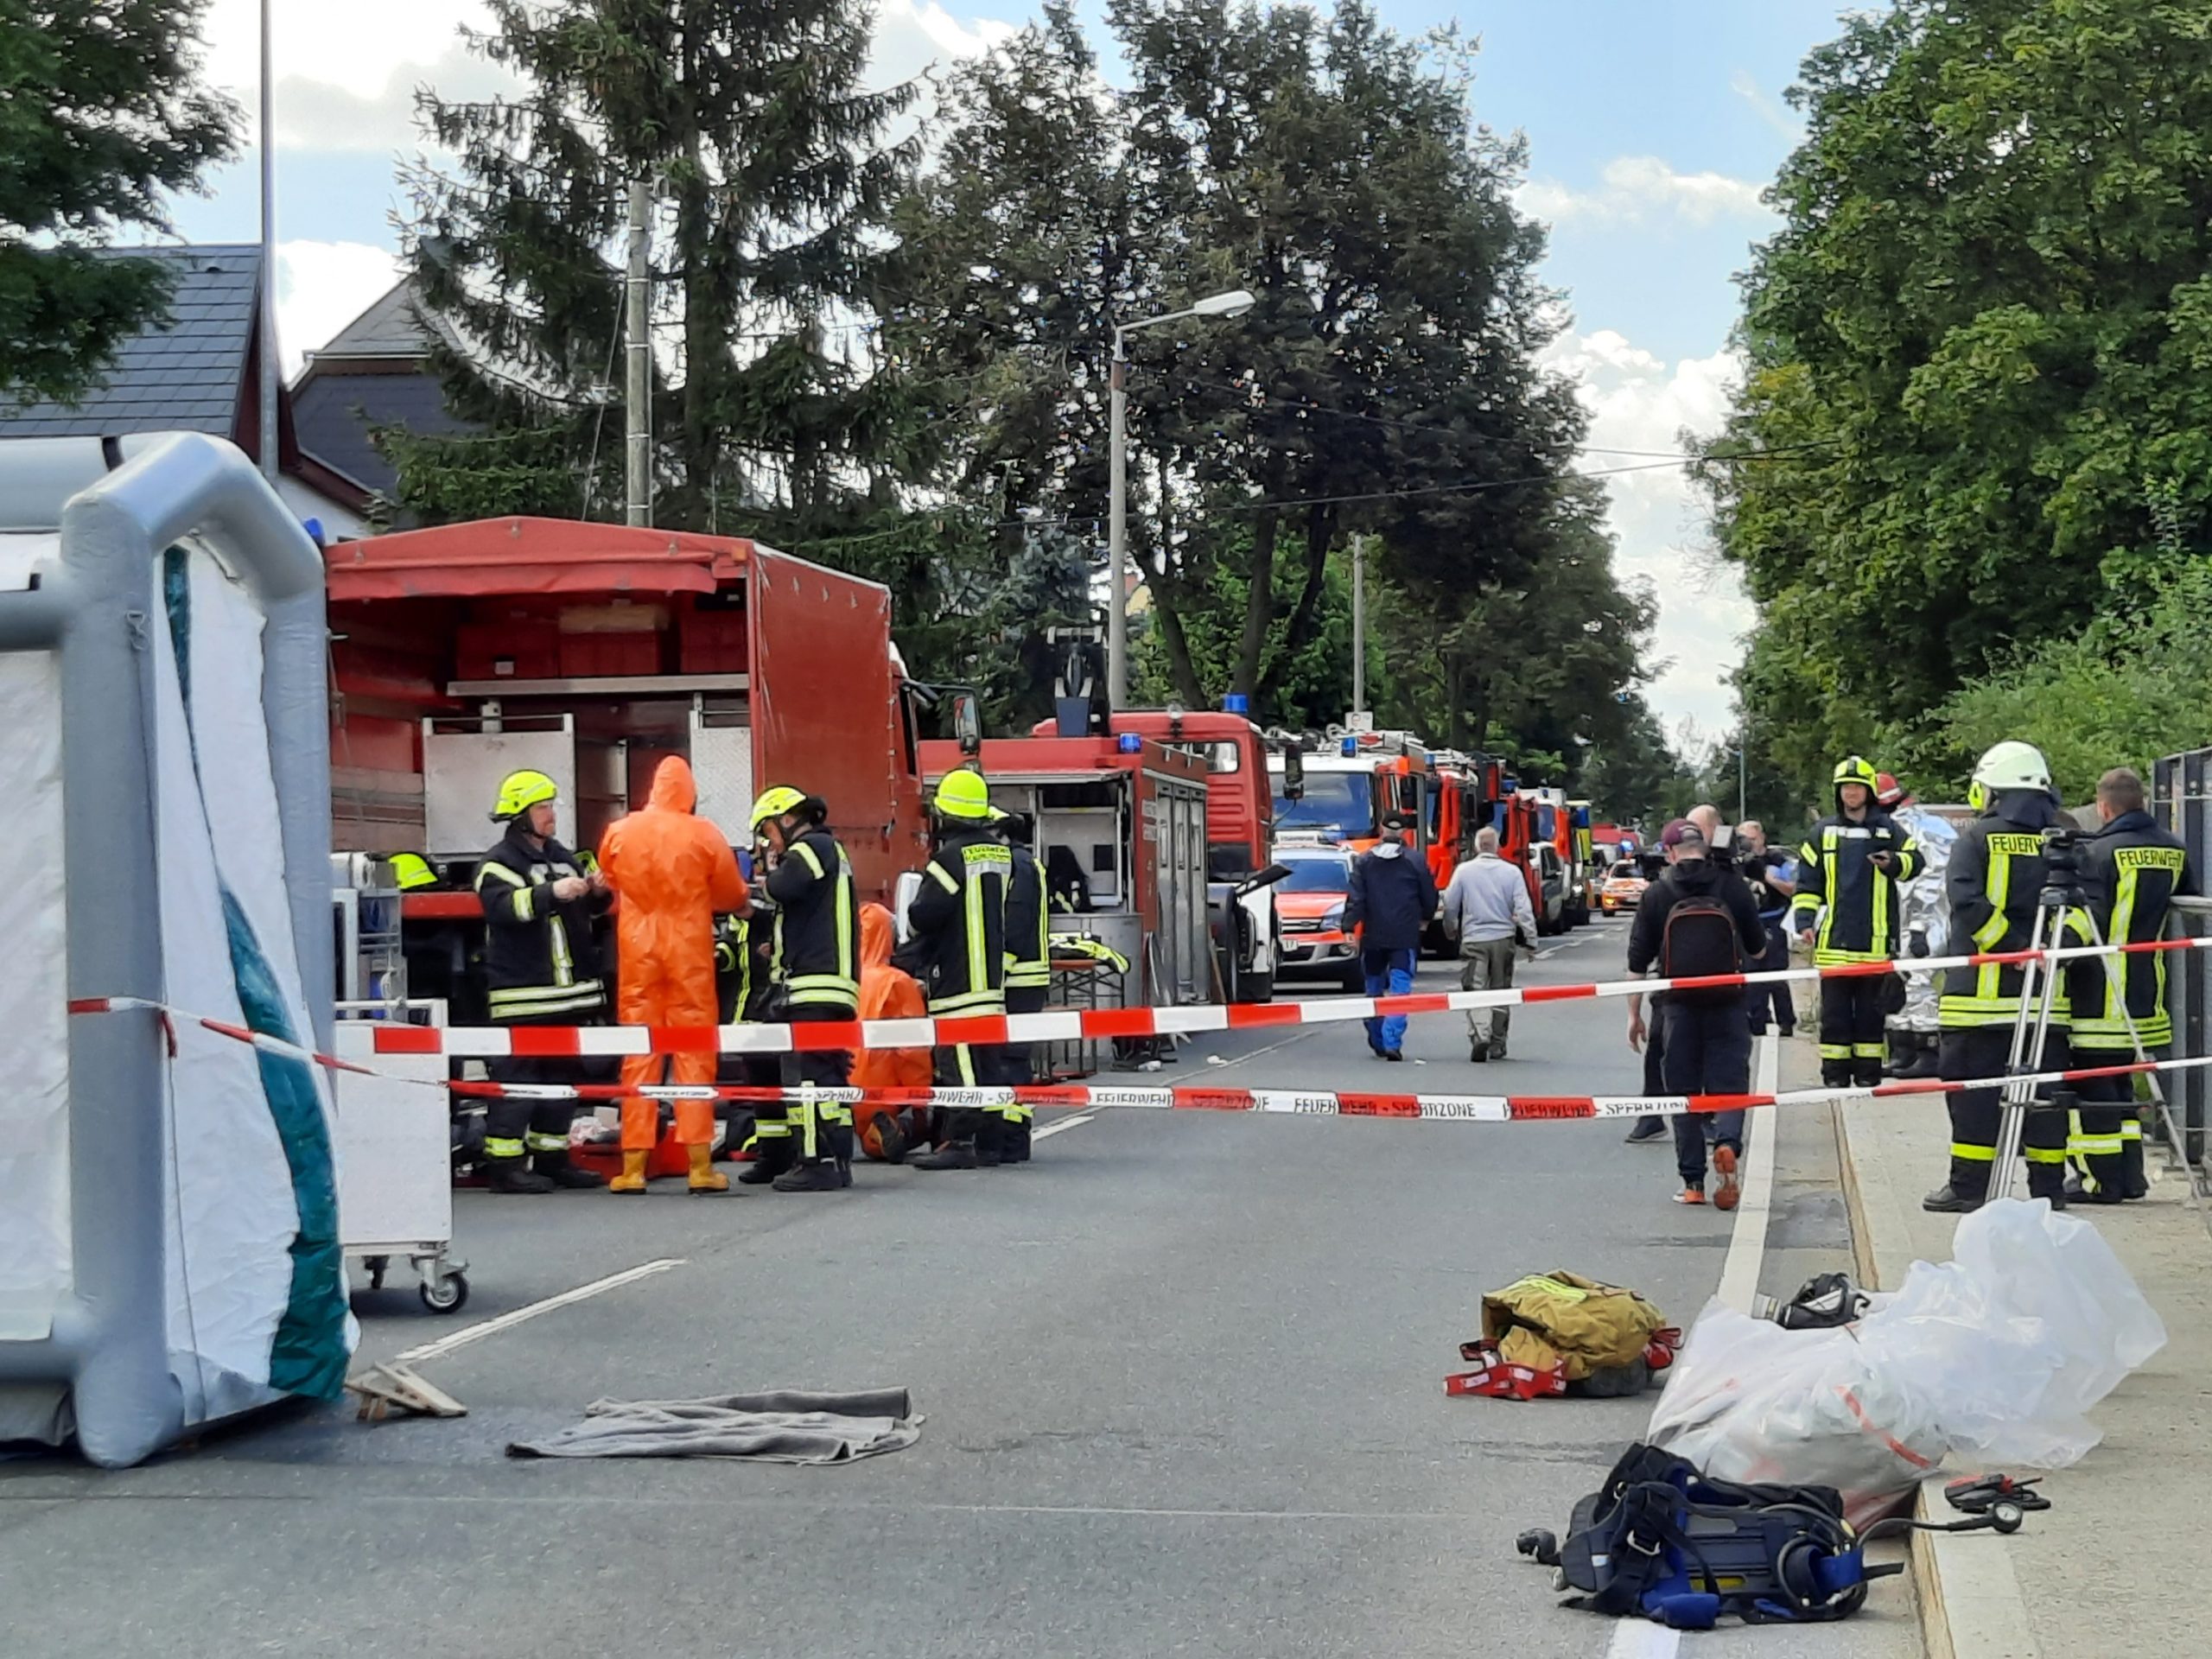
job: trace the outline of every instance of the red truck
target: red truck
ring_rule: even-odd
[[[332,661],[333,848],[340,853],[422,853],[442,875],[437,889],[405,894],[401,922],[413,995],[448,997],[457,1023],[481,1014],[471,966],[480,916],[471,887],[476,861],[499,833],[486,817],[500,777],[519,766],[547,771],[562,787],[561,839],[590,849],[607,823],[645,797],[660,758],[683,754],[698,776],[700,812],[741,847],[749,844],[750,802],[769,783],[788,783],[824,798],[864,893],[889,901],[899,874],[926,858],[917,702],[891,639],[889,591],[744,539],[582,522],[512,518],[403,532],[334,546],[327,555]]]

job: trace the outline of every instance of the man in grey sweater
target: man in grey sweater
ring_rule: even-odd
[[[1446,932],[1457,938],[1463,963],[1461,988],[1471,991],[1509,988],[1513,982],[1516,943],[1534,960],[1536,925],[1525,871],[1500,857],[1497,830],[1484,827],[1476,836],[1476,857],[1459,866],[1442,896],[1441,914]],[[1471,1063],[1505,1058],[1510,1009],[1502,1007],[1467,1010]]]

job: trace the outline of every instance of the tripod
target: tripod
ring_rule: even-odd
[[[2034,1103],[2035,1085],[2025,1079],[2041,1069],[2053,1014],[2055,978],[2066,966],[2038,953],[2024,964],[2020,1002],[2014,1019],[1986,1200],[2011,1197],[2030,1110],[2059,1109]],[[2097,958],[2125,1021],[2136,1061],[2146,1064],[2152,1059],[2126,1001],[2124,966],[2110,950],[2091,908],[2072,847],[2046,853],[2046,881],[2038,894],[2028,949],[2039,952],[2063,940],[2069,915],[2098,951]],[[2153,1072],[2151,1092],[2164,1117],[2164,1099]]]

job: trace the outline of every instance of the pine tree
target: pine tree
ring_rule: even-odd
[[[167,268],[156,261],[103,258],[92,251],[124,228],[169,229],[161,193],[195,188],[205,168],[233,153],[238,111],[226,97],[199,85],[198,36],[206,0],[106,0],[94,5],[45,0],[0,0],[0,383],[22,397],[67,403],[85,393],[120,342],[162,314],[168,294]]]
[[[614,403],[622,312],[620,226],[632,181],[652,180],[659,205],[654,242],[657,384],[653,403],[658,522],[698,528],[736,527],[798,539],[866,512],[880,474],[902,467],[926,430],[878,359],[868,333],[877,232],[913,157],[913,140],[889,140],[916,89],[861,90],[870,18],[849,0],[492,0],[494,28],[471,46],[524,83],[519,98],[467,104],[423,95],[425,126],[460,161],[452,174],[414,167],[409,246],[424,302],[454,330],[432,347],[452,407],[490,429],[488,437],[404,444],[406,505],[481,500],[496,477],[526,500],[573,493],[576,511],[608,512],[618,497],[620,412]]]

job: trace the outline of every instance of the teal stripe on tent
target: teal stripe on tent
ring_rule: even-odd
[[[292,1267],[289,1295],[272,1344],[269,1384],[279,1390],[322,1400],[341,1395],[349,1356],[346,1336],[347,1305],[338,1218],[334,1161],[328,1126],[308,1061],[255,1051],[264,1096],[288,1161],[299,1227],[289,1249]],[[302,1040],[290,1026],[276,977],[246,915],[226,884],[219,892],[233,976],[245,1022],[252,1031],[296,1044]],[[190,601],[187,555],[173,548],[163,558],[164,599],[198,779],[197,747],[190,720]]]

